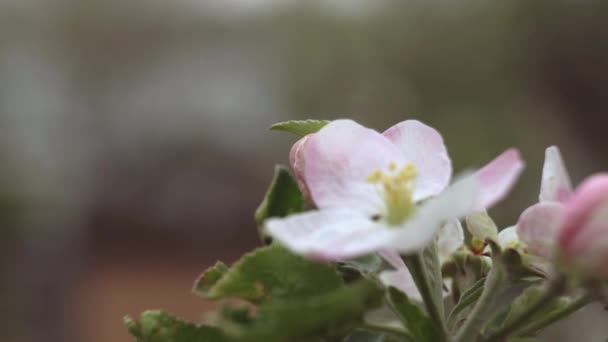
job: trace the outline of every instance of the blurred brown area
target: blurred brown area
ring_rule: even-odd
[[[217,259],[229,262],[258,244],[252,213],[263,195],[275,163],[285,163],[293,136],[266,131],[272,123],[286,119],[350,117],[380,130],[406,118],[419,118],[442,131],[458,170],[481,165],[509,146],[519,147],[528,162],[526,173],[510,198],[491,212],[503,228],[514,223],[522,209],[536,201],[544,147],[559,144],[576,183],[591,172],[608,169],[604,131],[608,121],[605,85],[608,80],[608,7],[604,1],[525,1],[499,2],[315,0],[304,2],[272,0],[137,1],[11,0],[0,3],[0,65],[0,220],[4,233],[0,246],[0,339],[4,341],[131,341],[121,323],[122,316],[158,307],[198,321],[212,305],[188,292],[196,276]],[[546,333],[546,341],[595,341],[608,336],[601,308],[588,308],[561,328]]]

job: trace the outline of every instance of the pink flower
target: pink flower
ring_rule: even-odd
[[[546,263],[552,256],[555,250],[556,236],[560,223],[565,201],[572,195],[571,181],[558,148],[552,146],[546,149],[539,198],[539,202],[526,209],[520,217],[517,225],[502,230],[498,236],[499,243],[504,247],[510,247],[515,248],[526,255],[530,255],[534,264],[541,269],[545,269]]]
[[[573,193],[571,182],[558,149],[554,147],[547,148],[541,187],[540,201],[523,212],[516,227],[512,227],[502,231],[499,238],[503,246],[513,246],[535,258],[535,263],[545,269],[547,264],[559,252],[562,260],[589,273],[594,272],[603,277],[608,276],[608,174],[599,174],[588,177]]]
[[[608,173],[600,173],[589,177],[579,185],[573,195],[567,200],[563,213],[563,220],[558,232],[558,244],[562,259],[568,263],[581,269],[588,274],[594,273],[595,277],[604,278],[608,277]]]
[[[416,120],[403,121],[381,134],[349,120],[337,120],[295,144],[291,154],[292,165],[300,185],[319,210],[268,220],[265,225],[267,232],[294,252],[314,259],[330,261],[342,260],[374,252],[388,250],[404,254],[417,252],[429,244],[446,221],[489,206],[503,198],[517,178],[523,167],[517,150],[508,150],[477,173],[449,185],[452,171],[449,158],[440,133]]]

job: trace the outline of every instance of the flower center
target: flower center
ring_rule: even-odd
[[[398,225],[413,214],[415,210],[415,206],[413,200],[413,184],[417,174],[415,165],[410,163],[398,170],[396,164],[391,162],[388,168],[389,172],[386,173],[381,170],[377,170],[368,176],[367,182],[381,186],[387,209],[386,217],[384,218],[389,225]]]

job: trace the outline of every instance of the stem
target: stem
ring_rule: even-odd
[[[562,309],[546,317],[527,326],[523,329],[518,332],[519,335],[524,336],[534,333],[541,329],[562,319],[566,318],[566,317],[582,308],[591,302],[592,302],[592,297],[585,295],[583,295]]]
[[[489,336],[483,339],[485,341],[499,342],[505,340],[509,337],[515,335],[519,335],[519,330],[536,314],[563,292],[566,282],[565,278],[561,275],[551,280],[545,292],[534,304],[529,307],[518,317]]]
[[[448,334],[442,310],[439,305],[434,299],[432,287],[427,276],[427,272],[425,269],[421,253],[410,256],[407,257],[409,271],[410,271],[415,281],[419,291],[427,309],[430,318],[436,323],[441,341],[448,341]]]
[[[484,287],[483,291],[465,322],[459,331],[456,337],[456,341],[461,342],[467,342],[474,341],[480,330],[491,315],[494,308],[494,305],[499,296],[499,292],[503,290],[506,277],[506,272],[500,267],[494,266],[488,275]]]
[[[358,327],[361,328],[359,329],[375,332],[388,334],[400,337],[407,341],[413,341],[412,337],[405,331],[401,329],[394,327],[389,326],[370,323],[365,323]]]

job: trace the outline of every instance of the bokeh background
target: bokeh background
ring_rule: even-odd
[[[406,118],[417,118],[436,127],[445,137],[457,170],[481,165],[509,146],[520,147],[529,167],[511,197],[491,212],[502,227],[512,224],[523,209],[536,201],[544,148],[554,143],[560,146],[576,183],[593,171],[608,169],[608,90],[608,3],[604,1],[534,1],[260,0],[90,1],[68,0],[5,0],[0,3],[0,177],[0,341],[90,342],[131,341],[121,323],[123,314],[136,315],[147,308],[164,308],[189,319],[198,320],[210,304],[188,292],[195,277],[218,258],[230,262],[259,243],[251,215],[264,194],[275,163],[285,163],[294,136],[268,131],[270,124],[287,119],[350,117],[380,130]],[[608,336],[607,313],[600,307],[590,307],[544,337],[546,341],[602,341]]]

